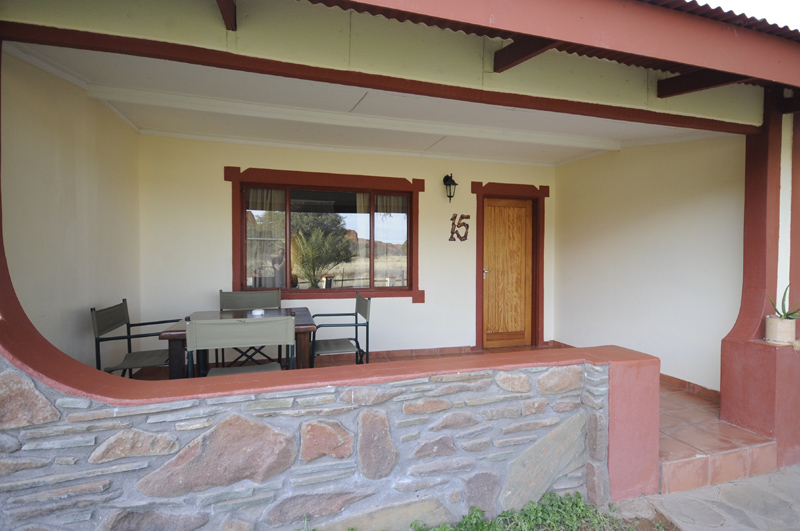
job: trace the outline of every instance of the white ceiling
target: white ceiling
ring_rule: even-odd
[[[82,87],[90,97],[104,102],[143,134],[175,136],[216,141],[239,142],[299,148],[543,165],[557,165],[628,145],[655,144],[722,135],[703,131],[471,103],[249,73],[132,56],[26,44],[4,43],[2,50]]]

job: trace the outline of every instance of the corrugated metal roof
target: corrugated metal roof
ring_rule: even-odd
[[[409,12],[361,3],[355,0],[307,0],[308,2],[376,16],[380,16],[401,22],[408,22],[480,36],[485,36],[507,40],[513,40],[518,37],[517,33],[490,27],[471,24],[440,18],[427,16]],[[685,73],[697,69],[685,65],[645,57],[566,42],[561,42],[554,48],[560,51],[577,55],[613,61],[630,66],[634,66],[652,69],[675,74]]]
[[[554,48],[563,52],[581,56],[612,61],[628,66],[638,67],[660,71],[673,74],[682,74],[697,70],[697,67],[658,59],[600,48],[565,42],[562,42]]]
[[[694,0],[638,0],[645,3],[651,4],[730,24],[775,36],[795,41],[800,43],[800,31],[788,27],[770,23],[766,20],[748,16],[744,14],[738,14],[732,11],[726,11],[719,7],[712,7],[706,4],[701,4]]]
[[[508,39],[513,39],[514,33],[490,27],[463,23],[447,19],[427,16],[416,13],[366,4],[361,3],[356,0],[306,0],[311,3],[376,15],[403,22],[407,21],[470,34]],[[637,0],[642,2],[663,7],[761,32],[795,41],[800,42],[800,31],[788,27],[770,23],[765,20],[709,6],[705,4],[701,4],[694,0]]]
[[[383,17],[401,22],[409,22],[469,34],[513,41],[518,34],[486,26],[475,25],[447,19],[362,3],[356,0],[305,0],[311,3]],[[742,15],[738,15],[732,12],[699,4],[695,1],[675,0],[639,0],[639,1],[743,27],[800,42],[800,32]],[[697,70],[696,67],[637,55],[567,42],[562,42],[554,46],[556,50],[581,56],[610,60],[625,65],[651,69],[673,74],[682,74]]]
[[[366,4],[351,0],[306,0],[313,4],[320,4],[330,7],[336,7],[346,10],[350,10],[360,13],[365,13],[383,17],[401,22],[410,22],[449,30],[482,36],[487,36],[495,38],[512,39],[515,33],[490,27],[464,23],[457,21],[415,13]]]

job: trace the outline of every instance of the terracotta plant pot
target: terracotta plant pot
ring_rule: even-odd
[[[792,319],[781,319],[777,316],[769,314],[766,318],[766,327],[765,340],[771,343],[787,345],[796,340],[796,320]]]

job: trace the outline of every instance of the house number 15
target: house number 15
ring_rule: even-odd
[[[449,241],[456,241],[456,238],[461,241],[466,241],[468,237],[469,224],[466,223],[462,220],[467,220],[471,219],[469,215],[460,215],[454,214],[451,218],[451,231]],[[464,232],[463,237],[460,233],[458,229],[464,228]],[[458,219],[458,222],[455,221]]]

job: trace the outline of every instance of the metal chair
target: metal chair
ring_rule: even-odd
[[[265,309],[277,309],[281,308],[281,291],[277,289],[275,290],[251,291],[232,291],[228,292],[220,290],[219,294],[220,306],[220,310],[242,310]]]
[[[228,292],[220,290],[219,294],[220,306],[220,311],[233,310],[281,309],[281,290],[277,290]],[[226,366],[232,367],[241,360],[240,366],[249,361],[259,363],[255,358],[259,354],[271,362],[275,361],[262,350],[265,346],[252,346],[245,350],[237,349],[239,355]],[[224,349],[220,349],[215,349],[215,364],[219,368],[219,354],[222,350],[223,365],[225,365]],[[278,363],[282,363],[282,347],[278,346]]]
[[[317,331],[313,332],[311,340],[311,350],[309,364],[313,369],[315,358],[322,355],[341,354],[355,354],[355,364],[369,363],[369,326],[371,299],[365,298],[356,292],[355,311],[347,313],[320,313],[312,316],[316,324],[318,330],[324,328],[353,328],[353,335],[347,338],[317,339]],[[359,338],[359,332],[362,327],[364,331],[364,347],[362,348]],[[317,318],[321,318],[322,322],[318,322]],[[329,319],[334,321],[324,322]]]
[[[114,366],[102,369],[106,372],[122,371],[121,377],[125,377],[126,371],[131,378],[134,370],[147,367],[164,366],[168,360],[168,349],[160,349],[133,352],[132,347],[132,339],[158,336],[161,332],[140,333],[136,334],[131,333],[133,328],[178,322],[179,319],[164,320],[134,323],[130,322],[126,298],[121,303],[110,307],[98,310],[94,307],[90,309],[95,340],[96,368],[101,370],[101,351],[100,344],[104,342],[126,340],[128,351],[125,355],[122,362]],[[124,335],[110,336],[106,335],[123,326],[126,326]]]
[[[199,365],[203,365],[198,351],[207,351],[211,349],[221,349],[228,348],[241,349],[254,345],[275,346],[287,346],[287,367],[292,368],[294,364],[295,340],[295,320],[293,316],[278,316],[240,319],[192,320],[186,317],[186,339],[190,368],[194,363],[194,354],[197,353]],[[274,371],[281,370],[281,365],[275,361],[267,364],[219,368],[213,368],[208,371],[208,376],[214,376]]]

